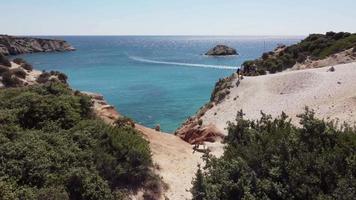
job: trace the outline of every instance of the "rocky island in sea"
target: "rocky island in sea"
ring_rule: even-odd
[[[233,48],[229,47],[225,45],[218,45],[214,47],[207,52],[206,51],[205,55],[210,56],[225,56],[234,55],[238,55],[237,50]]]
[[[49,52],[53,52],[74,51],[75,49],[74,47],[64,40],[46,39],[30,37],[23,37],[4,35],[0,35],[0,53],[4,55],[16,55],[26,53]]]

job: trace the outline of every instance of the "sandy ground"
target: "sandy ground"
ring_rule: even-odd
[[[237,112],[242,109],[248,119],[259,119],[261,110],[265,113],[270,114],[274,117],[278,116],[283,111],[292,118],[294,124],[298,124],[299,121],[296,115],[302,113],[306,105],[307,106],[314,109],[318,117],[326,119],[336,119],[341,122],[356,123],[356,63],[348,63],[350,64],[335,65],[335,72],[328,72],[329,67],[284,72],[276,74],[254,77],[246,77],[241,82],[240,86],[232,88],[229,96],[221,103],[215,106],[211,109],[202,117],[203,125],[212,124],[216,125],[223,133],[227,134],[225,129],[227,121],[234,121]]]
[[[174,135],[155,131],[155,130],[137,124],[136,128],[142,132],[149,141],[154,163],[159,165],[159,175],[162,176],[164,182],[168,184],[169,188],[165,195],[167,197],[171,200],[180,200],[191,199],[191,195],[189,191],[192,185],[191,186],[192,176],[194,178],[198,163],[203,163],[201,158],[202,154],[197,152],[193,153],[192,146]]]

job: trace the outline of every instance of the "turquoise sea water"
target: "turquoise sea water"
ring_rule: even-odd
[[[20,55],[34,65],[39,70],[59,70],[69,75],[69,82],[73,88],[84,91],[89,91],[103,94],[108,102],[116,107],[120,113],[130,117],[140,123],[150,127],[160,124],[163,131],[172,132],[188,117],[192,115],[209,100],[212,89],[218,79],[229,75],[246,60],[257,58],[265,51],[273,50],[278,44],[290,44],[297,43],[303,37],[220,37],[186,36],[58,36],[53,38],[68,40],[78,51],[59,53],[43,53]],[[217,44],[225,44],[237,49],[240,55],[235,56],[215,58],[202,55],[210,48]]]

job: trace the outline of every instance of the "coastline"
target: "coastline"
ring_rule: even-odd
[[[152,154],[153,161],[156,167],[156,172],[168,186],[168,190],[164,194],[164,196],[170,199],[190,199],[191,197],[190,189],[192,186],[191,182],[198,168],[198,164],[203,164],[202,154],[198,152],[194,152],[191,145],[173,134],[161,132],[155,130],[136,123],[134,128],[138,130],[149,143]],[[80,92],[91,97],[93,102],[93,108],[96,115],[107,123],[112,124],[116,121],[115,120],[122,116],[115,108],[115,107],[108,104],[103,96],[99,94],[88,92]]]
[[[305,105],[315,110],[316,116],[322,119],[331,119],[339,121],[342,125],[343,122],[352,123],[356,122],[356,98],[355,94],[356,90],[356,62],[327,66],[326,67],[297,70],[289,70],[279,73],[253,77],[245,77],[238,85],[236,76],[232,81],[233,87],[229,90],[229,94],[220,102],[199,111],[197,115],[188,120],[178,131],[181,136],[187,134],[184,129],[195,127],[198,131],[208,127],[217,128],[217,132],[227,136],[227,121],[233,122],[238,111],[243,110],[247,119],[256,120],[261,117],[261,111],[274,117],[279,116],[283,111],[292,119],[292,123],[299,125],[299,120],[296,116],[304,111]],[[193,126],[199,119],[203,124],[200,126]],[[334,72],[329,71],[330,67],[334,67]]]

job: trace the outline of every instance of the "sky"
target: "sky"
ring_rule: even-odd
[[[310,33],[324,33],[328,31],[339,31],[356,32],[356,0],[339,0],[335,1],[327,0],[0,0],[1,15],[0,20],[0,34],[19,35],[257,35],[306,35]]]

